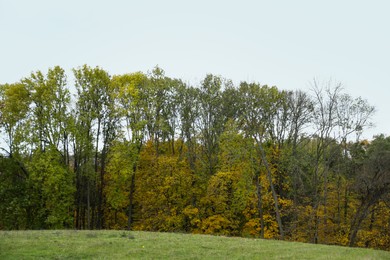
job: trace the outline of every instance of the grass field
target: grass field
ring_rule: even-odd
[[[390,259],[390,252],[366,249],[319,245],[279,241],[225,237],[201,235],[143,232],[111,231],[99,231],[48,230],[44,231],[0,231],[0,259],[121,259]]]

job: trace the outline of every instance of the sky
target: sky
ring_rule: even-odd
[[[201,0],[194,1],[176,0],[136,0],[33,0],[0,0],[0,84],[15,82],[37,70],[45,71],[57,65],[63,67],[71,79],[71,69],[85,64],[102,67],[112,75],[139,71],[147,72],[157,65],[164,69],[167,76],[180,78],[186,82],[197,85],[209,72],[232,80],[237,84],[241,81],[257,82],[288,90],[302,89],[309,92],[314,78],[321,82],[341,82],[345,92],[355,97],[361,96],[377,108],[373,121],[375,127],[365,132],[365,139],[379,133],[390,134],[390,121],[387,113],[390,109],[390,14],[390,1],[370,0],[363,1],[355,0],[299,0],[289,1],[241,0],[237,1]]]

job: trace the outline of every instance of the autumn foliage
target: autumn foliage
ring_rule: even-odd
[[[0,132],[3,139],[0,160],[0,229],[124,229],[171,232],[185,232],[233,236],[256,237],[318,243],[390,249],[390,138],[380,135],[369,141],[359,139],[362,133],[369,125],[374,108],[361,98],[354,98],[343,92],[339,84],[322,85],[313,81],[313,92],[288,91],[255,83],[241,82],[239,86],[218,76],[209,75],[197,86],[190,86],[180,80],[167,77],[162,69],[157,67],[147,74],[137,73],[112,76],[99,67],[93,68],[85,66],[73,70],[75,83],[68,83],[63,69],[57,67],[50,69],[46,75],[38,71],[16,83],[0,85]]]

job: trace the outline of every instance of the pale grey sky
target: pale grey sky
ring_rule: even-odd
[[[390,121],[387,113],[390,109],[390,1],[368,0],[364,1],[340,0],[251,1],[247,0],[226,1],[200,0],[195,1],[175,0],[154,1],[96,0],[0,0],[0,84],[15,82],[37,70],[45,71],[50,67],[61,65],[70,76],[72,68],[87,64],[91,66],[100,66],[113,74],[141,71],[146,72],[157,64],[165,70],[168,76],[177,77],[196,84],[208,73],[220,75],[237,83],[242,80],[259,82],[263,84],[275,85],[282,89],[309,89],[313,78],[325,81],[331,79],[342,82],[346,92],[356,97],[362,96],[378,109],[373,121],[377,126],[366,133],[366,137],[381,133],[390,134]]]

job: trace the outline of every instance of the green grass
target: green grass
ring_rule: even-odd
[[[45,231],[0,231],[0,259],[126,259],[355,259],[390,259],[390,252],[366,249],[319,245],[301,243],[266,240],[199,235],[166,233],[140,232],[114,231],[84,231],[62,230],[47,230]]]

